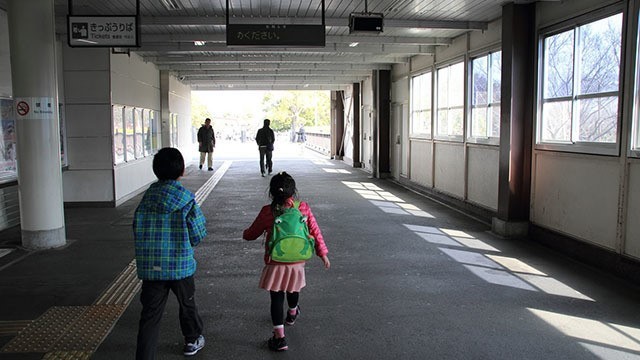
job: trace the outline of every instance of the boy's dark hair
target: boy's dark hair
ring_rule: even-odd
[[[295,195],[296,195],[297,191],[295,181],[287,172],[281,172],[272,177],[270,182],[270,186],[269,191],[272,202],[271,206],[275,209],[284,204],[287,199]]]
[[[185,167],[184,158],[178,149],[167,147],[159,150],[155,155],[153,161],[153,171],[159,180],[176,180],[183,175]]]

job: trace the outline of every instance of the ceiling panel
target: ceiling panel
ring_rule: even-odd
[[[362,76],[363,71],[383,68],[388,69],[393,64],[407,62],[414,54],[432,54],[438,46],[448,46],[453,38],[468,32],[485,30],[489,21],[500,18],[503,0],[325,0],[325,22],[326,46],[321,48],[281,47],[226,47],[226,0],[140,0],[141,47],[129,49],[149,61],[153,62],[162,70],[170,71],[184,82],[204,89],[209,78],[214,86],[229,86],[236,81],[235,89],[257,86],[252,77],[262,77],[260,87],[323,88],[342,86]],[[322,0],[229,0],[230,24],[321,24]],[[135,13],[136,0],[73,0],[74,13],[86,15],[118,15]],[[349,33],[349,14],[366,12],[384,14],[384,32]],[[65,34],[68,0],[55,0],[57,32]],[[195,46],[194,41],[205,41],[204,46]],[[316,68],[316,81],[309,81]],[[354,76],[347,76],[349,68],[354,70]],[[291,83],[297,80],[307,82],[296,84]],[[6,0],[0,0],[1,8]]]

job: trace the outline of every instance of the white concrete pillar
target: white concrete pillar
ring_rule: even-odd
[[[62,246],[66,244],[63,203],[57,81],[55,43],[54,0],[8,0],[8,10],[12,87],[15,105],[17,144],[17,160],[22,238],[22,246],[37,250]]]

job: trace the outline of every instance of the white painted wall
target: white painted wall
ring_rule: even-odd
[[[178,133],[178,149],[185,155],[192,153],[197,153],[197,141],[194,145],[192,137],[191,112],[191,91],[190,87],[182,83],[175,76],[169,76],[169,108],[171,112],[179,114]],[[188,161],[187,155],[184,161]]]
[[[469,57],[479,52],[496,49],[501,41],[501,19],[489,23],[487,30],[467,33],[453,40],[452,45],[437,47],[435,55],[421,55],[412,57],[408,64],[394,65],[392,72],[392,103],[407,103],[407,113],[403,121],[403,128],[407,130],[403,135],[402,141],[408,146],[401,161],[405,161],[410,181],[423,187],[447,194],[455,198],[463,200],[493,211],[497,210],[498,196],[498,184],[499,146],[483,146],[466,142],[455,143],[447,142],[435,142],[425,139],[409,138],[410,119],[410,77],[429,69],[433,69],[440,64]],[[395,164],[398,160],[393,156],[391,168],[403,164]]]
[[[460,199],[464,199],[465,182],[464,159],[464,149],[465,145],[461,143],[455,143],[435,142],[434,178],[434,188],[439,191],[446,193],[453,197]]]
[[[8,26],[8,20],[6,11],[0,9],[0,97],[12,97],[11,67],[10,60]]]
[[[470,202],[490,209],[497,212],[498,204],[498,183],[499,161],[499,148],[495,146],[467,146],[467,153],[468,170],[467,179],[467,197]]]
[[[145,108],[160,111],[160,76],[159,71],[153,64],[144,62],[141,57],[135,54],[128,55],[122,54],[110,54],[111,103],[127,106]],[[114,199],[116,206],[144,190],[147,185],[156,180],[152,167],[152,156],[143,158],[114,166],[114,181],[115,195]],[[110,150],[113,144],[110,136]],[[109,124],[111,124],[111,117],[109,117]]]
[[[64,202],[110,202],[114,200],[113,166],[112,155],[110,65],[109,49],[95,48],[72,48],[62,45],[63,55],[64,100],[60,97],[60,102],[63,102],[66,116],[67,149],[68,169],[63,172]]]
[[[635,161],[630,164],[628,183],[628,193],[626,221],[627,226],[626,231],[625,244],[624,249],[627,254],[640,259],[640,162]]]
[[[432,141],[416,139],[410,139],[410,180],[419,185],[424,186],[429,188],[433,187],[433,153],[432,148],[433,144]]]
[[[618,212],[619,168],[618,158],[588,156],[536,151],[533,165],[534,175],[532,190],[532,202],[531,221],[538,225],[572,236],[585,241],[611,249],[615,249],[616,237],[616,227]]]

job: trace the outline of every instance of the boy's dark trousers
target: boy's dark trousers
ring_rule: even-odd
[[[143,307],[139,324],[139,328],[137,340],[136,360],[143,360],[155,359],[160,327],[160,322],[170,290],[175,294],[179,304],[179,316],[181,329],[186,342],[194,343],[203,330],[203,323],[201,318],[198,313],[195,301],[195,285],[193,275],[184,279],[169,281],[152,281],[144,280],[142,284],[142,288],[140,300]]]

